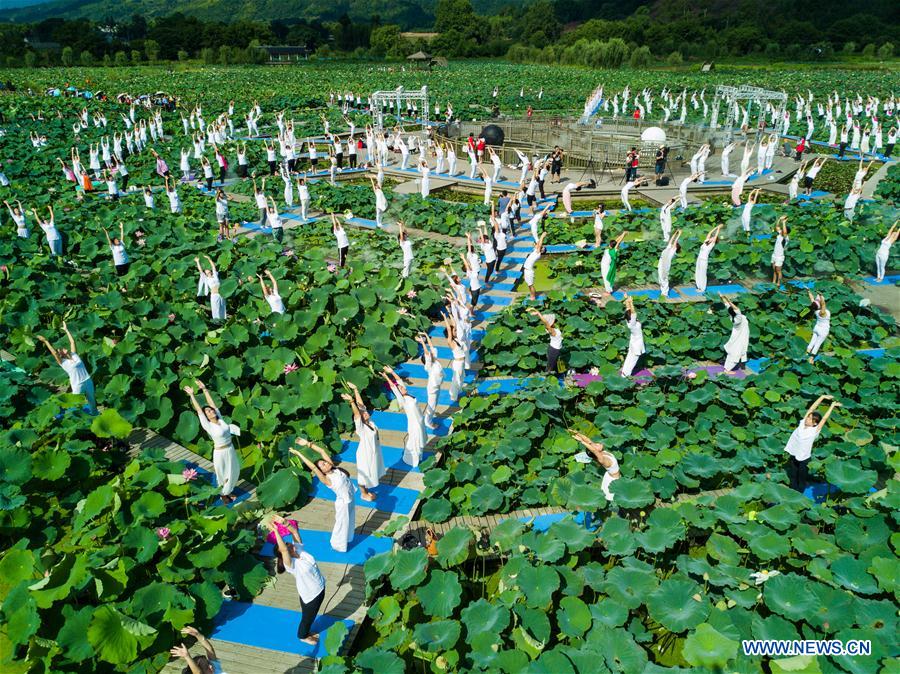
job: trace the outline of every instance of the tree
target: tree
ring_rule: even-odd
[[[373,29],[370,35],[370,51],[373,56],[384,57],[402,40],[400,26],[390,24],[382,26]]]
[[[140,51],[136,50],[131,50],[130,55],[131,62],[134,64],[140,63],[142,59]]]
[[[85,50],[80,53],[80,62],[82,66],[88,67],[92,65],[94,60],[92,55],[90,51]]]
[[[110,67],[112,64],[112,59],[108,53],[103,54],[102,62],[104,67]]]
[[[527,7],[520,22],[522,39],[527,42],[536,46],[557,41],[561,32],[561,25],[556,16],[553,5],[547,0],[538,0]]]
[[[231,61],[231,53],[230,48],[226,45],[221,45],[218,52],[218,63],[222,65],[228,65]]]
[[[63,66],[69,67],[73,65],[73,50],[71,46],[67,46],[62,49],[61,56],[61,61]]]
[[[878,49],[877,54],[880,59],[885,60],[892,58],[894,53],[894,45],[890,42],[886,42]]]
[[[652,61],[652,55],[649,48],[646,46],[641,46],[633,51],[628,64],[633,68],[641,68],[649,66]]]
[[[189,60],[190,59],[190,55],[187,51],[183,50],[179,50],[177,53],[177,57],[180,62],[184,62]]]
[[[872,58],[875,56],[876,48],[873,43],[869,43],[864,47],[862,51],[862,55],[867,58]]]
[[[683,57],[680,51],[673,51],[668,55],[666,59],[667,65],[672,66],[679,66],[683,64]]]
[[[159,44],[156,40],[148,39],[144,41],[144,51],[146,55],[149,62],[154,62],[157,58],[159,54],[160,49]]]
[[[213,65],[216,59],[216,55],[215,51],[211,48],[207,47],[202,49],[200,53],[200,57],[206,65]]]
[[[857,44],[852,41],[848,41],[843,44],[842,53],[845,55],[851,55],[855,53],[857,49]]]
[[[128,65],[128,58],[127,54],[123,51],[116,51],[114,59],[115,65],[118,67],[123,67]]]
[[[24,62],[26,67],[30,68],[34,68],[36,64],[37,56],[35,52],[31,50],[27,50],[24,55]]]

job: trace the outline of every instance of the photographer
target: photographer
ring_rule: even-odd
[[[640,156],[635,147],[632,147],[626,156],[626,165],[625,182],[636,180]]]
[[[665,171],[669,150],[668,146],[660,145],[657,151],[655,159],[655,167],[656,185],[659,187],[662,176]]]

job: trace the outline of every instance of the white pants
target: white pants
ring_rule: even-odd
[[[409,157],[408,153],[400,155],[402,156],[401,162],[400,169],[406,169],[408,164]]]
[[[438,175],[444,172],[444,161],[445,161],[443,157],[441,157],[437,159],[435,171]]]
[[[668,277],[664,277],[659,279],[660,291],[662,297],[668,297],[669,291],[669,281]]]
[[[454,359],[451,364],[452,377],[449,389],[449,395],[452,401],[456,402],[459,398],[463,385],[465,364],[463,359]]]
[[[424,418],[424,422],[427,426],[431,426],[434,424],[434,420],[440,387],[433,388],[430,385],[427,389],[427,399]]]
[[[621,374],[624,377],[630,377],[639,359],[641,354],[629,349],[626,356],[622,369]]]
[[[876,266],[876,277],[878,281],[882,281],[884,278],[889,257],[889,254],[886,255],[876,254],[875,258]]]
[[[379,228],[382,227],[382,218],[384,211],[376,208],[376,224]]]
[[[448,175],[452,176],[456,175],[457,159],[454,155],[449,161]]]
[[[732,355],[731,353],[727,353],[725,361],[723,365],[725,371],[730,372],[734,369],[737,364],[741,362],[746,362],[746,356],[742,357],[738,355]]]
[[[402,278],[408,278],[409,274],[410,274],[411,268],[413,262],[413,258],[409,257],[404,259],[402,272],[401,274]]]
[[[604,494],[608,502],[612,502],[614,500],[614,496],[609,489],[610,484],[616,479],[611,476],[609,472],[606,472],[603,477],[601,483],[601,490]]]
[[[349,544],[353,541],[355,529],[355,502],[343,503],[335,501],[335,522],[330,541],[331,546],[335,551],[342,552],[346,552]]]
[[[470,167],[470,171],[469,178],[474,180],[476,175],[478,164],[476,160],[470,157],[469,160]]]
[[[226,496],[231,494],[239,478],[240,466],[240,460],[234,447],[229,447],[220,449],[216,448],[213,453],[213,460],[214,470],[218,486],[221,488],[222,495]]]
[[[830,331],[826,330],[821,332],[814,330],[811,339],[807,348],[807,354],[816,355],[827,337]]]
[[[499,181],[502,167],[501,165],[495,165],[492,178],[492,182],[495,183]]]
[[[301,200],[300,204],[301,214],[301,219],[305,221],[308,219],[308,210],[309,200]]]

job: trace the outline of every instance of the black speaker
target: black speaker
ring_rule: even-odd
[[[479,135],[485,139],[486,144],[494,146],[502,146],[504,141],[505,135],[502,128],[493,124],[484,126]]]
[[[662,176],[656,181],[656,185],[659,186],[668,186],[670,181],[669,177],[667,176]]]

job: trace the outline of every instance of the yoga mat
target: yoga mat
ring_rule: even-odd
[[[507,283],[497,282],[493,280],[486,286],[490,290],[494,290],[508,292],[512,292],[514,289],[515,283]],[[469,287],[470,283],[468,279],[463,280],[463,284],[465,287]],[[483,287],[484,289],[484,282]]]
[[[750,370],[755,373],[760,372],[768,361],[768,358],[760,358],[748,360],[745,365],[746,369]]]
[[[393,539],[389,537],[379,537],[367,535],[356,534],[353,541],[348,548],[347,552],[338,552],[332,549],[330,543],[331,531],[299,529],[299,533],[303,542],[304,551],[309,552],[319,563],[362,564],[371,557],[377,554],[390,551],[393,546]],[[264,557],[273,557],[275,553],[275,547],[273,543],[265,542],[257,555]],[[293,542],[290,535],[283,539],[288,542]]]
[[[594,250],[595,246],[594,244],[589,244],[582,248],[572,244],[555,244],[546,246],[546,253],[566,253],[583,251],[590,251]]]
[[[871,349],[864,349],[856,351],[860,355],[867,356],[873,358],[881,358],[885,356],[886,349],[882,348],[873,348]]]
[[[749,292],[747,289],[740,285],[736,284],[727,284],[723,285],[711,285],[706,288],[708,293],[716,294],[720,292],[723,294],[740,294]]]
[[[407,433],[407,421],[405,413],[382,411],[377,411],[371,414],[371,417],[380,430],[389,430]],[[445,418],[436,418],[435,422],[438,426],[436,430],[426,429],[429,435],[440,436],[444,436],[449,434],[452,420]]]
[[[424,365],[417,363],[405,363],[395,369],[400,376],[405,378],[428,379],[428,373]],[[465,373],[463,382],[469,383],[475,379],[475,374],[470,370]],[[452,377],[452,368],[444,368],[444,381],[449,382]]]
[[[535,517],[521,517],[519,520],[526,523],[530,521],[533,530],[541,532],[545,532],[551,525],[564,519],[572,513],[566,512],[555,513],[539,515]]]
[[[441,346],[435,346],[439,360],[449,360],[453,358],[451,347]],[[470,354],[470,362],[477,362],[479,358],[477,350],[473,349]],[[422,353],[420,348],[419,355]]]
[[[443,338],[446,337],[445,332],[445,328],[441,325],[435,325],[429,330],[428,335],[432,337],[439,337]],[[471,333],[473,341],[480,341],[484,336],[486,331],[482,329],[473,329]]]
[[[562,218],[570,217],[581,218],[588,218],[593,216],[593,211],[576,210],[569,213],[555,213],[553,217]]]
[[[807,281],[799,280],[788,281],[788,284],[802,289],[811,289],[815,287],[815,281],[811,280]]]
[[[372,229],[379,229],[379,228],[374,220],[365,219],[357,217],[350,218],[346,218],[344,222],[360,227]]]
[[[886,275],[882,281],[878,281],[875,277],[867,277],[863,279],[866,284],[873,285],[894,285],[900,281],[900,275]]]
[[[539,383],[545,379],[542,377],[531,377],[533,378],[523,379],[516,378],[491,380],[479,382],[476,388],[478,393],[487,394],[497,393],[506,394],[514,392],[532,384]]]
[[[645,297],[652,300],[659,299],[661,295],[660,290],[650,289],[646,289],[642,290],[633,290],[628,293],[631,297]],[[625,297],[624,292],[620,291],[616,291],[611,294],[614,298],[620,301]],[[672,290],[670,287],[670,297],[675,297],[678,295],[672,295]]]
[[[494,292],[488,290],[482,293],[479,298],[479,306],[486,307],[503,307],[511,305],[516,298],[503,295],[499,295]]]
[[[317,615],[312,627],[313,633],[320,633],[320,639],[316,645],[307,644],[297,639],[297,631],[301,618],[299,596],[297,602],[297,610],[292,610],[234,601],[225,601],[214,620],[214,627],[211,637],[223,641],[310,657],[321,658],[328,654],[325,649],[326,631],[339,620],[326,615]],[[354,624],[351,619],[342,620],[349,630]]]
[[[817,503],[821,503],[824,502],[829,494],[839,493],[840,491],[837,486],[825,483],[809,484],[803,491],[803,495]]]
[[[427,401],[427,387],[411,386],[407,386],[407,390],[413,395],[420,404],[425,405]],[[443,405],[452,406],[456,404],[450,397],[449,390],[442,388],[438,392],[437,405]]]
[[[418,467],[412,467],[402,461],[403,448],[388,446],[382,444],[382,454],[386,468],[406,472],[421,472]],[[344,462],[355,462],[356,452],[358,445],[357,441],[344,440],[342,451],[334,456]],[[422,457],[422,461],[432,456],[432,452],[423,452]]]
[[[367,501],[361,498],[361,490],[357,491],[355,497],[356,507],[400,514],[409,514],[419,496],[417,491],[392,485],[380,484],[375,491],[376,498],[374,502]],[[335,493],[314,477],[310,497],[335,502]]]
[[[217,480],[215,474],[190,461],[182,461],[187,467],[195,470],[206,479],[214,486],[218,487]],[[242,501],[246,500],[250,497],[249,493],[244,491],[237,487],[235,487],[232,492],[232,494],[236,499],[229,506],[233,505]],[[222,505],[222,500],[217,498],[216,505]]]

